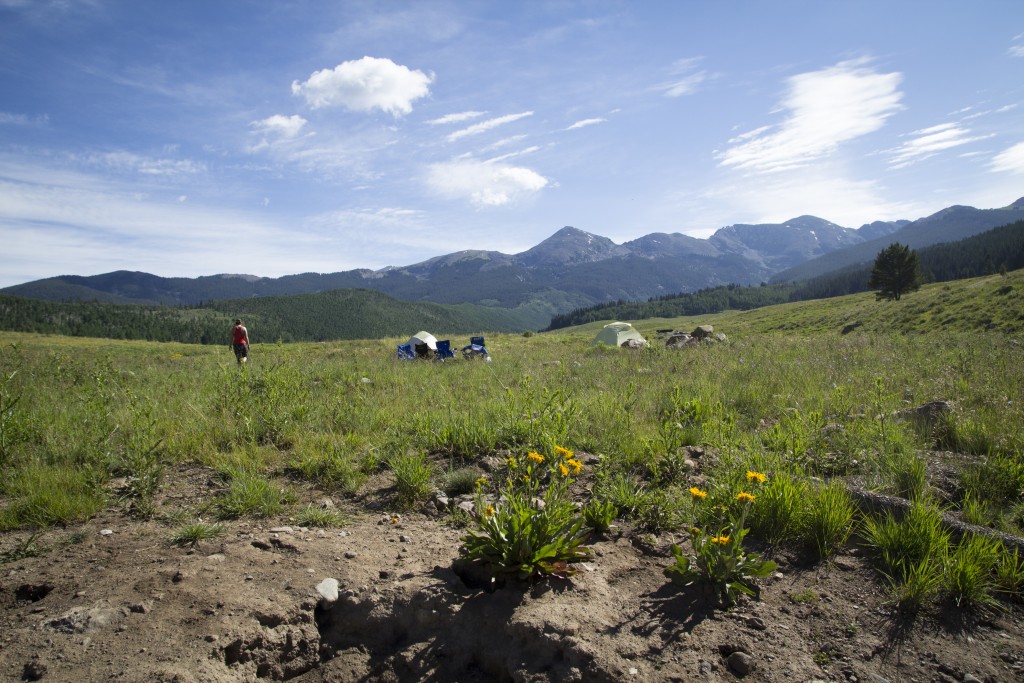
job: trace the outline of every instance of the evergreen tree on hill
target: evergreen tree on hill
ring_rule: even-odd
[[[919,289],[923,280],[917,253],[905,245],[894,243],[881,251],[877,255],[868,284],[871,289],[877,289],[876,300],[899,300],[903,294]]]

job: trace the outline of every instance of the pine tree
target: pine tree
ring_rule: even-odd
[[[878,253],[872,270],[868,286],[873,289],[877,289],[876,299],[899,300],[903,294],[919,289],[923,280],[917,253],[904,244],[894,243]]]

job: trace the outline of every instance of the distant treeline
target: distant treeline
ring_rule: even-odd
[[[144,306],[101,302],[50,302],[18,297],[0,296],[0,330],[105,338],[209,344],[227,343],[230,327],[237,316],[244,320],[255,343],[378,338],[411,334],[421,329],[452,332],[507,331],[521,329],[523,323],[508,309],[401,302],[378,292],[356,288],[321,293],[210,302],[197,307]]]
[[[619,301],[604,303],[554,316],[547,331],[606,319],[637,320],[658,317],[692,316],[731,310],[745,310],[794,301],[829,298],[867,291],[872,262],[849,267],[807,281],[756,286],[727,285],[688,293],[671,294],[643,301]],[[1018,221],[958,242],[937,244],[917,250],[925,282],[940,282],[979,276],[1024,268],[1024,221]]]

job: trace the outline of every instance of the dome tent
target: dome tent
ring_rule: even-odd
[[[603,344],[614,347],[621,347],[632,339],[643,345],[648,343],[640,333],[636,331],[630,323],[620,322],[613,322],[604,326],[594,339],[591,345]]]
[[[437,340],[433,335],[425,331],[420,331],[415,334],[408,340],[407,344],[417,357],[428,357],[430,351],[436,353],[437,349]]]

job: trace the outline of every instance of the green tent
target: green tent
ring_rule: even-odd
[[[622,322],[613,322],[604,326],[594,339],[592,345],[602,344],[615,347],[620,347],[631,340],[635,340],[642,345],[647,345],[648,343],[640,333],[635,330],[631,324]]]

